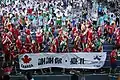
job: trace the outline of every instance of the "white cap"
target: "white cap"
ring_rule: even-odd
[[[18,36],[18,39],[21,39],[21,36]]]
[[[35,40],[32,40],[32,44],[36,43],[35,42]]]

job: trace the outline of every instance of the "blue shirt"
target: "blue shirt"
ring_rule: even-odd
[[[98,12],[102,12],[102,7],[98,7]]]
[[[74,20],[72,20],[72,22],[73,28],[75,25],[76,21]]]

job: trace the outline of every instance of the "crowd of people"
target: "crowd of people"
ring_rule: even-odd
[[[120,45],[120,35],[119,20],[119,16],[114,14],[110,12],[107,8],[100,5],[99,4],[98,9],[92,12],[91,16],[88,16],[87,9],[84,9],[87,11],[81,14],[83,15],[81,16],[72,13],[72,4],[68,3],[68,5],[61,5],[61,3],[57,3],[60,1],[46,1],[42,2],[33,0],[15,0],[17,1],[12,0],[12,2],[8,2],[6,5],[4,2],[1,2],[0,7],[1,24],[0,29],[1,27],[0,37],[1,51],[2,53],[5,57],[5,61],[8,62],[12,61],[16,59],[18,55],[28,53],[40,53],[44,52],[57,53],[80,52],[103,52],[103,43],[106,41],[116,44],[119,49]],[[67,6],[68,7],[63,7],[63,6]],[[115,40],[112,39],[114,38]]]

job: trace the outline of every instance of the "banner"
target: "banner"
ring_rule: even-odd
[[[102,67],[103,67],[104,64],[106,59],[106,53],[102,52],[103,53],[98,53],[92,52],[94,53],[90,52],[92,53],[40,53],[24,54],[19,56],[19,61],[20,69],[24,70],[35,69],[47,68],[52,67],[67,68],[75,68],[90,69],[98,69]]]

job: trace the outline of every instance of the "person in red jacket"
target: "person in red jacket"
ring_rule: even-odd
[[[87,43],[86,48],[84,48],[83,52],[91,52],[92,50],[90,45],[88,44]]]
[[[16,27],[14,30],[14,36],[16,40],[20,34],[19,27]]]
[[[38,49],[41,51],[43,40],[43,35],[39,30],[36,34],[36,42],[38,46]]]
[[[89,29],[87,33],[87,38],[88,42],[91,42],[93,39],[93,27],[92,26],[89,26],[88,30]]]
[[[2,69],[4,70],[4,74],[9,75],[10,75],[11,71],[12,73],[13,66],[8,66],[8,64]]]
[[[120,48],[120,30],[117,36],[116,34],[116,41],[115,41],[117,49],[118,48]]]
[[[16,46],[19,53],[21,51],[19,50],[23,47],[22,46],[21,36],[18,36],[18,39],[16,41]]]
[[[56,45],[52,44],[51,43],[50,52],[52,53],[56,53],[57,51]]]
[[[23,46],[20,52],[22,54],[24,54],[28,52],[28,51],[25,46]]]
[[[34,40],[32,40],[32,43],[30,48],[32,53],[36,53],[37,52],[36,48],[36,44]]]
[[[25,46],[28,51],[29,52],[30,52],[31,40],[31,39],[30,35],[27,35],[26,37]]]
[[[112,51],[110,54],[110,65],[111,63],[110,74],[111,72],[115,73],[117,68],[117,49],[116,48],[113,50]]]
[[[30,31],[31,33],[30,29],[26,29],[25,32],[27,35],[30,35]]]
[[[112,37],[115,30],[114,26],[113,25],[115,24],[113,24],[109,26],[108,29],[108,34],[109,38],[108,36],[108,41],[111,42],[112,41]]]

